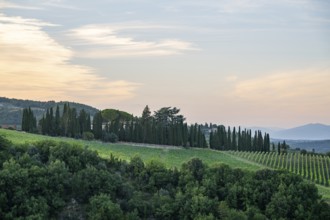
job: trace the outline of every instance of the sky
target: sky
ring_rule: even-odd
[[[95,1],[83,0],[0,0],[0,96],[12,98],[38,100],[73,101],[93,106],[99,109],[114,108],[132,113],[139,117],[142,113],[143,109],[147,104],[153,112],[165,106],[178,107],[189,123],[213,123],[234,126],[255,126],[289,128],[309,123],[330,123],[330,1],[324,0],[160,0],[99,0]]]

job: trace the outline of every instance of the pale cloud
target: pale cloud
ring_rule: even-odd
[[[69,36],[78,39],[79,45],[94,45],[93,49],[87,48],[79,51],[76,55],[80,57],[99,58],[143,56],[159,56],[181,54],[187,51],[198,50],[190,42],[174,39],[163,39],[156,41],[139,41],[131,37],[120,36],[119,31],[125,31],[137,29],[146,29],[169,28],[155,25],[104,25],[99,25],[88,25],[77,28],[70,31]]]
[[[0,0],[0,9],[3,8],[21,9],[28,10],[40,10],[43,8],[33,6],[18,4],[17,4],[3,0]]]
[[[234,82],[238,80],[238,76],[234,75],[229,75],[225,78],[227,82]]]
[[[330,71],[329,67],[324,69],[315,69],[296,71],[277,73],[253,79],[237,82],[234,87],[234,94],[235,98],[253,103],[258,103],[262,106],[285,107],[292,110],[300,108],[306,111],[313,111],[317,110],[324,111],[324,108],[330,109]]]
[[[110,81],[106,78],[96,75],[90,67],[78,65],[74,65],[69,62],[73,56],[73,51],[63,46],[50,37],[47,33],[42,30],[42,26],[55,26],[51,24],[34,19],[27,19],[20,17],[8,17],[0,13],[0,80],[1,95],[9,97],[43,100],[69,100],[83,102],[98,106],[106,106],[111,103],[128,99],[133,98],[140,84],[123,80],[117,81]]]

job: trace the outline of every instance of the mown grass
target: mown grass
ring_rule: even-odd
[[[15,144],[22,144],[27,143],[32,144],[37,141],[46,140],[65,141],[73,144],[77,144],[83,147],[88,146],[89,149],[96,150],[101,157],[105,158],[110,157],[111,154],[118,158],[128,161],[135,155],[139,156],[143,161],[148,162],[152,160],[156,160],[165,164],[167,168],[181,167],[182,163],[186,162],[195,157],[199,158],[209,165],[220,163],[228,164],[230,167],[253,171],[266,168],[265,166],[241,158],[226,152],[216,151],[208,149],[194,149],[190,148],[186,149],[182,148],[154,148],[139,146],[135,146],[118,143],[115,144],[105,143],[98,141],[87,141],[61,137],[52,137],[15,131],[10,130],[0,129],[0,135],[3,135]],[[316,184],[321,195],[325,199],[330,203],[330,188]]]

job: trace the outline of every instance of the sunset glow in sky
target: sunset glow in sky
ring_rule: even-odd
[[[165,106],[179,107],[189,122],[205,123],[210,122],[228,125],[263,126],[274,127],[292,127],[308,123],[318,123],[330,124],[330,1],[324,0],[185,0],[165,1],[143,0],[100,0],[96,1],[82,0],[16,0],[0,1],[0,96],[12,98],[39,100],[72,101],[91,105],[99,109],[112,108],[123,110],[140,116],[146,104],[154,111]]]

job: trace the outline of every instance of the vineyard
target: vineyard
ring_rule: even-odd
[[[278,154],[277,152],[256,152],[234,151],[228,151],[229,154],[257,163],[270,168],[277,169],[284,169],[301,176],[318,184],[329,186],[330,166],[330,157],[328,156],[309,154],[303,154],[296,152],[291,152]]]

